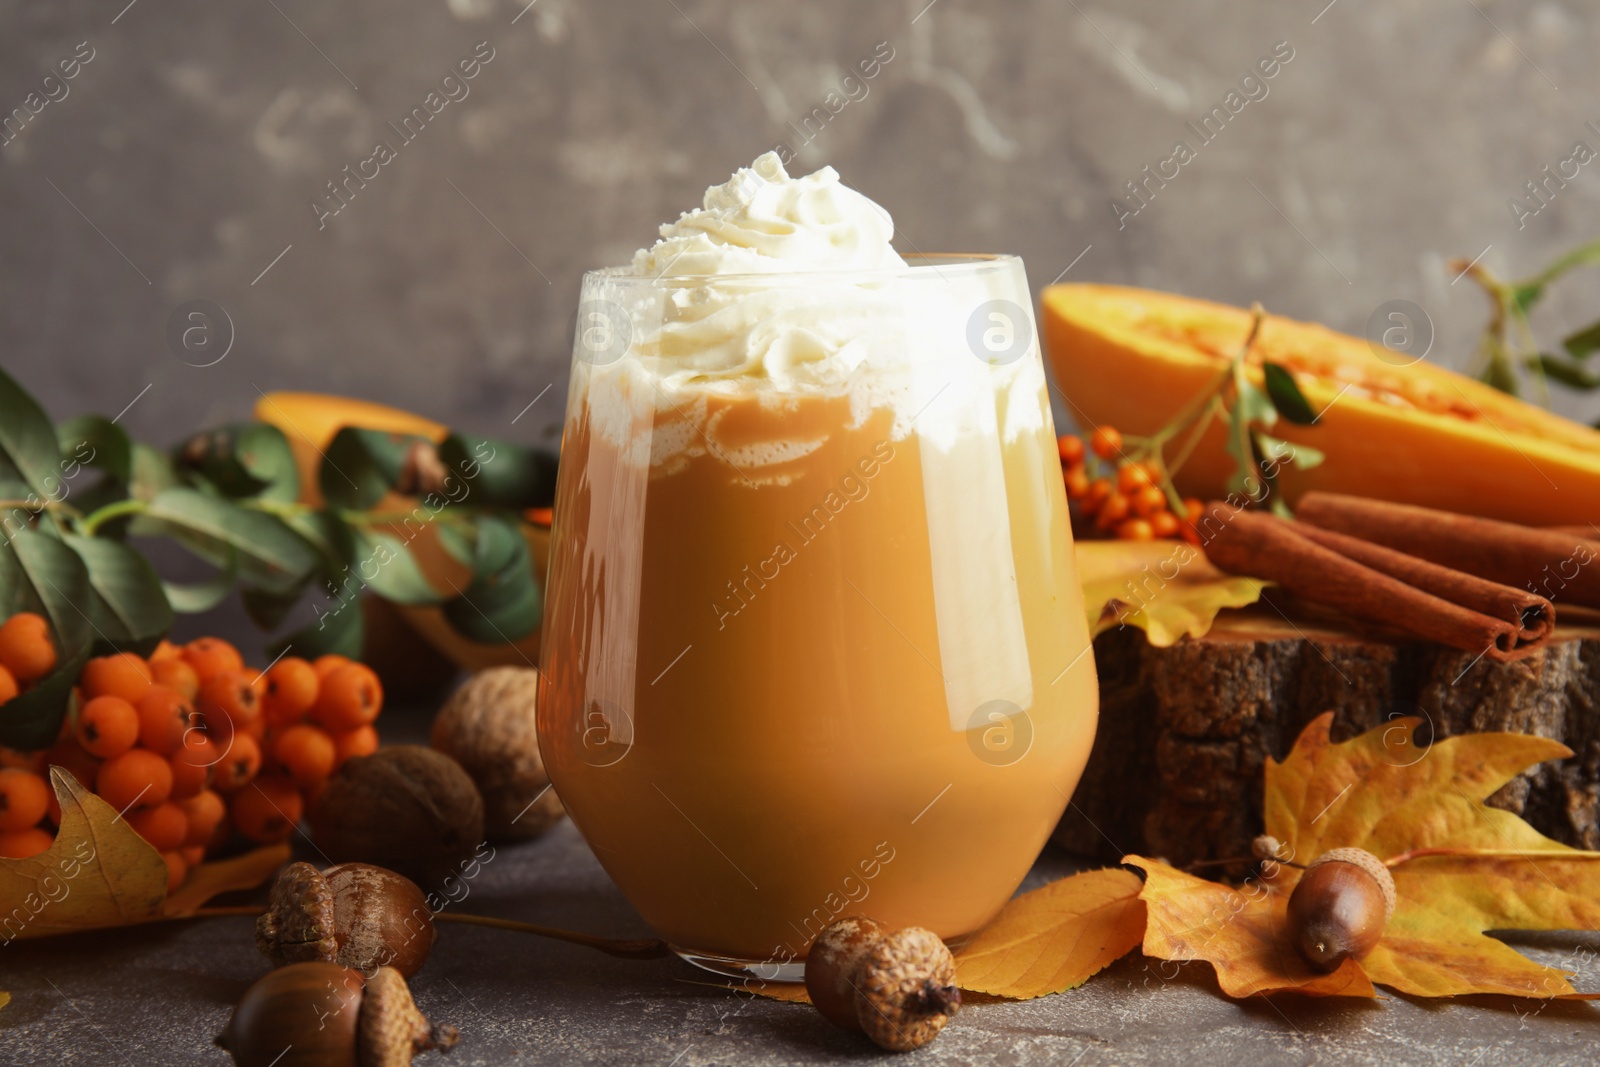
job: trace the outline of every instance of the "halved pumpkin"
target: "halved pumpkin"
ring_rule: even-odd
[[[1600,522],[1600,433],[1454,372],[1316,325],[1269,314],[1252,350],[1253,376],[1259,385],[1263,359],[1289,368],[1319,419],[1313,426],[1295,426],[1281,419],[1272,433],[1325,452],[1326,462],[1308,470],[1284,469],[1281,483],[1289,502],[1310,489],[1350,493],[1536,525]],[[1239,308],[1155,291],[1099,285],[1054,285],[1042,292],[1044,332],[1053,372],[1073,414],[1086,428],[1109,423],[1126,433],[1147,435],[1163,425],[1190,400],[1213,383],[1248,335],[1251,313]],[[1220,426],[1213,426],[1176,479],[1182,492],[1207,497],[1221,497],[1234,466]]]

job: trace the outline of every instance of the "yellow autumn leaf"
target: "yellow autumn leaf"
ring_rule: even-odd
[[[55,843],[43,853],[27,859],[0,859],[0,943],[134,924],[191,912],[217,893],[261,884],[288,856],[287,846],[271,846],[225,862],[199,865],[170,901],[166,893],[168,870],[159,852],[138,835],[116,810],[59,767],[51,767],[50,778],[62,812]]]
[[[0,1009],[2,1009],[10,1003],[11,997],[9,993],[0,991]]]
[[[1077,565],[1092,635],[1126,624],[1143,628],[1151,645],[1166,648],[1185,636],[1200,637],[1209,631],[1219,611],[1255,603],[1267,583],[1254,579],[1227,575],[1210,564],[1199,549],[1183,541],[1082,541],[1075,544]]]
[[[1074,988],[1140,944],[1145,930],[1145,908],[1140,896],[1142,881],[1133,873],[1112,867],[1063,878],[1011,900],[991,923],[971,937],[956,956],[957,983],[961,988],[1014,999],[1030,999]]]
[[[1489,993],[1541,998],[1575,995],[1563,972],[1534,962],[1484,932],[1488,930],[1600,929],[1600,854],[1572,849],[1540,834],[1516,815],[1484,804],[1483,800],[1528,767],[1573,754],[1566,746],[1547,738],[1507,733],[1466,734],[1419,747],[1412,736],[1419,719],[1396,720],[1338,745],[1329,740],[1330,712],[1309,724],[1283,763],[1268,760],[1264,798],[1265,827],[1304,862],[1333,847],[1361,847],[1390,862],[1399,902],[1378,946],[1360,964],[1372,981],[1412,995],[1437,996]],[[1299,873],[1285,869],[1286,883],[1291,886]]]
[[[1242,998],[1258,994],[1291,991],[1309,995],[1375,997],[1373,986],[1354,961],[1348,960],[1330,975],[1315,973],[1296,953],[1285,934],[1287,889],[1259,879],[1238,889],[1199,878],[1158,861],[1130,855],[1123,862],[1146,871],[1146,879],[1141,896],[1149,911],[1142,947],[1146,956],[1177,961],[1203,960],[1212,964],[1221,990],[1228,996]]]

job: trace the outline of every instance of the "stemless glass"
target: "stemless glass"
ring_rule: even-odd
[[[584,276],[557,493],[542,642],[538,735],[554,787],[605,868],[648,923],[686,959],[719,972],[798,981],[809,943],[823,926],[844,914],[868,914],[894,926],[921,925],[954,942],[988,922],[1019,885],[1066,805],[1092,747],[1098,694],[1047,393],[1024,268],[1016,256],[918,257],[906,270],[643,278],[613,269]]]

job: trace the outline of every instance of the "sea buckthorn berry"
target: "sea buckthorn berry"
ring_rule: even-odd
[[[228,670],[205,678],[202,682],[198,706],[206,727],[214,741],[226,747],[229,739],[239,732],[260,738],[264,728],[259,690],[253,683],[253,675],[243,670]]]
[[[144,747],[163,755],[170,756],[181,749],[186,734],[198,724],[199,720],[193,704],[179,693],[156,685],[138,702],[139,741]]]
[[[177,802],[186,819],[185,847],[197,846],[202,847],[208,844],[218,827],[223,823],[226,813],[226,806],[221,796],[214,791],[206,789],[194,796]]]
[[[1151,540],[1153,536],[1153,530],[1149,521],[1141,518],[1135,518],[1124,521],[1116,527],[1116,535],[1118,539],[1144,541]]]
[[[0,705],[5,703],[18,695],[20,687],[14,676],[4,665],[0,663]]]
[[[243,659],[237,649],[228,642],[217,637],[202,637],[189,642],[183,649],[183,658],[194,670],[202,683],[209,677],[229,671],[241,670],[244,666]]]
[[[1110,480],[1106,478],[1099,478],[1090,484],[1088,490],[1081,503],[1086,514],[1092,515],[1096,513],[1110,496],[1115,492],[1114,488]]]
[[[1177,536],[1180,529],[1180,520],[1168,510],[1153,514],[1150,518],[1153,536],[1159,539],[1169,539]]]
[[[1113,492],[1105,501],[1097,511],[1095,525],[1101,530],[1110,530],[1129,517],[1131,508],[1129,498],[1120,492]]]
[[[262,843],[270,843],[287,839],[294,831],[303,813],[303,799],[294,784],[285,779],[270,776],[259,779],[233,796],[230,805],[230,813],[233,823],[246,838]]]
[[[167,760],[155,753],[139,748],[134,748],[101,764],[96,777],[95,790],[105,801],[120,812],[135,808],[152,808],[166,802],[170,796],[172,785],[172,772]]]
[[[132,748],[140,738],[140,717],[132,704],[119,696],[99,696],[88,701],[78,712],[76,727],[76,737],[83,749],[94,756],[103,759],[115,757]]]
[[[167,893],[171,894],[181,887],[187,877],[189,865],[179,851],[162,851],[162,859],[166,864],[168,872],[167,885]]]
[[[200,679],[193,667],[184,659],[175,657],[161,660],[152,660],[150,664],[154,685],[170,690],[191,701],[197,698],[199,691]]]
[[[46,816],[52,791],[45,778],[30,771],[14,768],[0,769],[0,832],[22,831],[35,826]]]
[[[188,820],[182,809],[175,803],[169,801],[158,806],[128,813],[127,819],[128,825],[158,851],[167,852],[182,847],[187,836],[189,827]]]
[[[90,699],[102,696],[115,696],[135,705],[153,685],[153,678],[149,668],[141,658],[129,652],[119,652],[107,656],[90,659],[83,669],[80,680],[85,696]]]
[[[46,620],[36,613],[23,612],[13,616],[0,625],[0,662],[21,685],[36,681],[55,669],[57,654]]]
[[[260,770],[261,755],[258,743],[249,734],[236,733],[226,747],[225,753],[213,769],[213,787],[222,792],[237,791],[252,781]]]
[[[1096,427],[1091,436],[1090,446],[1095,455],[1101,459],[1109,461],[1117,457],[1122,451],[1123,439],[1121,434],[1115,427],[1109,426]]]
[[[312,662],[312,666],[319,679],[323,679],[336,670],[352,662],[350,658],[337,654],[329,653],[321,656]]]
[[[48,831],[38,828],[30,828],[19,831],[0,832],[0,858],[25,859],[38,855],[49,849],[54,842],[54,835]]]
[[[291,724],[309,712],[316,701],[319,689],[320,679],[315,669],[309,662],[297,657],[283,657],[267,672],[262,704],[268,726],[282,726]]]
[[[1117,474],[1117,482],[1119,490],[1130,497],[1136,494],[1139,490],[1152,484],[1153,480],[1149,468],[1140,463],[1130,463],[1119,467]]]
[[[273,756],[297,784],[308,785],[324,780],[333,772],[337,759],[336,745],[328,733],[317,727],[307,724],[297,724],[288,727],[276,737],[272,750]]]
[[[377,675],[365,665],[352,662],[337,669],[324,678],[312,716],[332,732],[342,732],[355,729],[373,722],[381,712],[383,692]]]
[[[1090,487],[1090,481],[1084,467],[1075,467],[1065,472],[1064,481],[1067,496],[1069,500],[1078,500],[1083,498],[1088,494]]]
[[[1085,459],[1086,448],[1082,438],[1071,434],[1058,436],[1058,450],[1061,461],[1066,467],[1074,467],[1082,464]]]
[[[1137,490],[1132,497],[1132,509],[1135,515],[1144,518],[1150,518],[1157,514],[1167,510],[1167,500],[1164,492],[1158,485],[1148,484]]]
[[[342,767],[348,759],[358,756],[370,755],[379,748],[379,736],[375,727],[368,725],[353,730],[333,735],[333,741],[335,749],[335,769]]]

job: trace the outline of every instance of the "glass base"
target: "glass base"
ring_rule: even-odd
[[[804,980],[804,961],[752,960],[696,951],[673,945],[672,950],[681,958],[697,967],[722,976],[741,979],[751,979],[762,982],[800,983]]]

